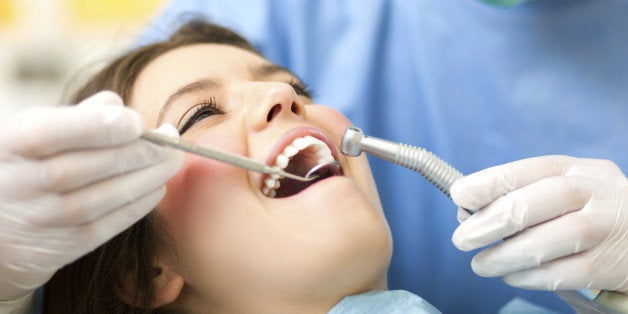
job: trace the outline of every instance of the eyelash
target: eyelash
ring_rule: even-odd
[[[309,87],[306,84],[299,80],[295,79],[291,79],[288,83],[295,91],[297,95],[303,96],[308,98],[312,98],[312,92]]]
[[[192,115],[186,120],[184,124],[181,128],[179,132],[181,135],[197,122],[205,118],[203,115],[206,114],[210,114],[207,116],[212,116],[216,114],[224,114],[224,113],[219,106],[216,101],[214,97],[210,97],[209,101],[205,101],[199,104]],[[308,86],[302,82],[296,79],[292,79],[288,84],[293,88],[297,95],[303,96],[308,98],[312,98],[312,94]]]
[[[197,122],[207,117],[212,116],[218,114],[225,114],[220,108],[217,103],[214,97],[210,97],[209,101],[205,101],[199,104],[192,115],[186,120],[179,132],[181,135]]]

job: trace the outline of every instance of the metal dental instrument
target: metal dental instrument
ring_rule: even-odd
[[[305,174],[305,178],[311,178],[309,177],[314,176],[318,177],[322,174],[330,173],[331,174],[336,174],[340,168],[340,164],[336,161],[334,161],[329,163],[319,164],[310,169],[306,175]],[[319,175],[315,175],[318,173]]]
[[[422,148],[372,137],[365,135],[362,130],[356,127],[348,127],[344,134],[341,143],[341,152],[346,155],[351,156],[359,156],[363,151],[377,157],[405,167],[415,171],[419,173],[446,195],[450,198],[450,188],[452,184],[463,176],[463,174],[432,153]],[[470,214],[474,214],[469,209],[463,209]]]
[[[462,173],[432,153],[422,148],[372,137],[365,135],[362,130],[356,127],[348,127],[344,134],[341,143],[341,152],[346,155],[355,157],[360,155],[363,151],[377,157],[405,167],[418,172],[450,198],[450,187],[457,180],[464,176]],[[600,292],[592,289],[581,289],[575,291],[588,301],[594,300]],[[467,213],[472,215],[475,213],[467,209],[463,208]]]
[[[273,167],[245,157],[228,153],[197,145],[193,143],[171,137],[150,131],[145,131],[140,137],[155,144],[165,145],[194,154],[217,160],[223,162],[242,168],[257,172],[269,174],[273,174],[292,179],[305,182],[313,180],[320,176],[315,174],[321,165],[315,167],[307,173],[306,178],[286,172],[277,167]]]

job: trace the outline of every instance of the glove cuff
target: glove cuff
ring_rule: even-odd
[[[628,313],[628,296],[622,293],[610,291],[603,290],[595,299],[594,301],[604,306],[609,309],[623,313]]]
[[[0,301],[0,313],[14,314],[33,313],[35,312],[34,305],[35,297],[35,291],[33,291],[18,299],[5,301]]]
[[[592,301],[576,291],[568,291],[564,290],[562,291],[554,291],[557,295],[571,305],[577,313],[628,313],[628,296],[621,293],[609,291],[601,291]]]

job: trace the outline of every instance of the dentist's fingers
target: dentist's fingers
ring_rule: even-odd
[[[551,177],[519,189],[500,198],[468,218],[457,228],[452,237],[452,241],[459,249],[467,251],[484,246],[512,235],[524,229],[555,218],[570,212],[581,209],[588,201],[596,187],[587,178],[579,177]]]
[[[75,227],[73,232],[77,237],[83,251],[87,252],[94,249],[123,231],[145,216],[156,207],[166,194],[166,187],[162,186],[131,202],[111,211],[97,220],[90,223]]]
[[[615,256],[614,265],[604,265],[608,260],[596,258],[595,253],[586,251],[581,253],[560,258],[533,268],[510,274],[502,277],[503,281],[512,286],[526,289],[545,290],[553,291],[560,290],[576,290],[588,288],[622,292],[628,285],[628,275],[626,275],[623,261],[627,259],[626,252],[622,255]]]
[[[605,204],[598,199],[593,199],[586,207],[579,211],[571,213],[528,229],[515,235],[492,247],[486,249],[476,255],[472,262],[472,268],[478,275],[488,277],[502,276],[538,266],[549,261],[581,252],[596,246],[609,236],[615,222],[616,212],[595,210]]]
[[[581,163],[577,163],[571,166],[564,175],[567,176],[580,176],[598,180],[599,181],[611,185],[619,186],[628,184],[628,179],[623,174],[622,170],[614,163],[608,160],[596,159],[581,159]]]
[[[489,204],[498,198],[508,193],[548,177],[576,174],[578,167],[587,166],[598,169],[595,173],[601,175],[605,173],[613,175],[621,170],[613,163],[605,160],[578,158],[567,156],[553,155],[555,156],[544,156],[525,159],[489,168],[464,177],[454,183],[451,188],[451,197],[458,206],[472,210],[477,210]],[[581,171],[589,176],[590,172]]]
[[[135,111],[127,107],[122,106],[122,101],[119,96],[112,92],[100,92],[82,102],[79,106],[71,107],[37,107],[25,110],[3,123],[0,133],[0,145],[10,153],[29,158],[40,158],[71,150],[119,145],[131,142],[139,137],[144,127],[143,118]]]
[[[93,221],[114,209],[124,205],[130,203],[165,184],[167,180],[176,174],[182,166],[184,158],[182,152],[176,152],[168,159],[163,162],[150,167],[138,170],[119,176],[113,177],[72,192],[63,195],[51,194],[45,194],[36,201],[47,210],[43,212],[33,212],[29,219],[34,225],[52,227],[77,225]]]
[[[118,146],[79,150],[56,155],[45,159],[37,160],[22,158],[18,156],[13,156],[11,161],[5,159],[5,163],[0,169],[0,185],[5,186],[3,193],[10,196],[14,199],[24,199],[41,195],[47,193],[66,193],[108,178],[148,167],[162,162],[178,152],[172,148],[154,144],[144,140],[137,140],[133,142]],[[165,135],[178,138],[178,133],[173,126],[166,124],[153,131]],[[14,179],[20,176],[20,180]]]
[[[111,148],[95,149],[72,152],[55,156],[31,166],[32,178],[36,181],[31,183],[39,186],[39,190],[55,192],[65,192],[115,176],[154,165],[160,163],[169,158],[174,154],[181,154],[170,147],[157,145],[144,140],[138,140],[132,143]],[[169,125],[164,125],[155,131],[166,135],[170,133],[165,127],[174,128]],[[173,136],[178,137],[178,133]]]
[[[461,250],[469,250],[502,240],[504,241],[477,254],[472,263],[475,272],[483,276],[502,276],[506,283],[523,288],[548,290],[594,288],[628,293],[628,231],[628,201],[628,180],[616,164],[605,160],[575,158],[563,156],[544,156],[511,163],[486,170],[461,179],[452,188],[452,196],[459,206],[479,210],[460,225],[453,235],[453,241]]]
[[[551,291],[560,290],[578,290],[584,287],[591,288],[596,288],[588,285],[589,281],[588,278],[594,277],[596,272],[601,272],[594,267],[584,253],[569,256],[546,263],[534,268],[527,269],[501,277],[506,283],[512,286],[526,289],[545,290]],[[577,271],[582,276],[574,276],[573,271]]]
[[[486,169],[464,177],[454,183],[451,188],[451,196],[455,203],[459,206],[473,210],[479,209],[489,204],[498,198],[510,192],[544,178],[554,176],[561,175],[564,168],[560,160],[562,156],[550,156],[554,158],[541,157],[526,159]]]

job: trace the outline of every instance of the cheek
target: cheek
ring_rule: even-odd
[[[167,194],[157,208],[160,215],[173,227],[183,224],[198,215],[197,211],[204,208],[209,204],[213,204],[213,198],[217,198],[216,194],[220,194],[219,188],[223,186],[220,182],[220,178],[228,177],[228,173],[234,171],[224,166],[225,164],[205,158],[189,154],[186,154],[186,158],[184,166],[177,175],[167,182]],[[181,229],[180,226],[174,229]]]
[[[157,208],[158,212],[170,223],[174,223],[194,214],[190,213],[195,209],[213,204],[220,199],[221,190],[233,183],[229,181],[238,179],[237,168],[218,161],[188,153],[186,153],[184,165],[177,175],[167,182],[167,194]],[[184,139],[198,144],[202,146],[213,147],[220,150],[238,153],[242,150],[237,141],[233,140],[233,134],[227,137],[220,128],[208,134],[189,132]]]
[[[333,108],[321,105],[311,105],[307,108],[307,112],[306,116],[308,120],[318,123],[329,135],[337,146],[339,146],[345,130],[352,125],[351,121],[341,113]]]
[[[198,180],[198,174],[201,173],[204,168],[202,164],[190,160],[189,156],[186,153],[186,157],[184,165],[177,175],[175,176],[166,183],[167,191],[166,195],[157,208],[158,212],[170,223],[174,223],[177,217],[182,216],[184,208],[188,207],[187,201],[190,191],[188,187],[193,186],[194,181]],[[199,167],[201,171],[198,171]]]
[[[321,105],[311,105],[307,110],[307,118],[318,123],[328,134],[332,139],[339,149],[345,130],[349,127],[353,125],[349,119],[341,113],[333,108]],[[350,169],[346,169],[360,184],[361,188],[375,206],[383,213],[376,185],[374,181],[366,155],[363,154],[358,157],[353,157],[341,156],[349,165]]]

